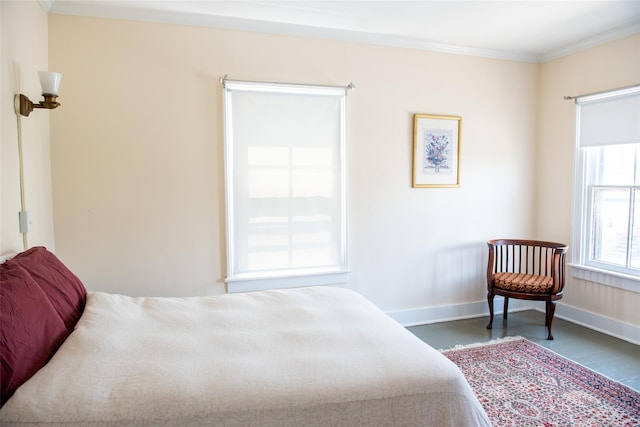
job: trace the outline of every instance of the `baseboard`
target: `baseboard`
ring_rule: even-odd
[[[478,317],[489,316],[488,307],[486,301],[444,306],[430,307],[388,312],[386,313],[405,327]],[[626,323],[564,304],[557,303],[555,316],[577,324],[635,344],[640,345],[640,327]],[[536,310],[544,313],[544,305],[536,301],[531,301],[511,299],[509,303],[509,312],[528,310]],[[494,302],[494,315],[502,314],[503,298],[496,295]]]
[[[555,316],[580,325],[635,344],[640,346],[640,327],[626,323],[564,304],[558,303],[556,309]]]
[[[411,326],[472,318],[485,316],[489,315],[487,301],[469,303],[443,306],[429,307],[406,310],[387,312],[388,315],[404,326]],[[531,306],[526,301],[510,299],[509,304],[509,311],[518,311],[531,309]],[[494,315],[498,314],[502,314],[504,299],[500,296],[496,296],[494,300]]]

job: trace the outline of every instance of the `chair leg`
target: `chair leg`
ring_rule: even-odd
[[[503,315],[503,319],[507,320],[508,311],[509,299],[510,298],[505,296],[504,298]]]
[[[545,327],[547,327],[549,326],[548,317],[549,307],[549,303],[547,302],[545,302]]]
[[[492,329],[492,325],[494,316],[494,310],[493,305],[494,295],[492,292],[488,292],[487,297],[490,314],[489,324],[488,324],[486,328],[488,329]]]
[[[554,338],[551,331],[552,327],[553,315],[554,317],[556,303],[550,300],[546,302],[546,325],[548,329],[548,340],[553,340]]]

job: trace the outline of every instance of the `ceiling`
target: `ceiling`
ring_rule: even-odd
[[[50,13],[150,21],[351,41],[465,54],[529,62],[542,62],[640,32],[640,0],[497,0],[323,0],[154,0],[39,0]]]

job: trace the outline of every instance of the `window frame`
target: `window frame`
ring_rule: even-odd
[[[594,183],[595,169],[590,163],[586,151],[588,147],[581,146],[580,126],[581,114],[581,105],[604,100],[610,100],[618,97],[630,95],[640,96],[640,85],[631,87],[576,97],[574,175],[573,207],[572,222],[572,250],[570,266],[573,277],[618,288],[640,293],[640,275],[629,274],[632,269],[622,268],[603,262],[590,259],[591,255],[594,229],[593,200],[593,188],[615,187],[633,190],[638,189],[636,185],[611,186],[600,183]],[[630,215],[633,214],[633,205],[629,206]],[[632,232],[633,228],[629,227],[628,232]],[[630,245],[627,250],[631,250]]]
[[[348,89],[353,88],[351,84],[347,87],[241,81],[229,80],[224,77],[221,81],[223,85],[225,168],[225,193],[227,272],[225,280],[228,293],[307,286],[343,284],[347,282],[349,271],[347,261],[347,202],[346,163],[346,97]],[[233,91],[250,91],[256,93],[309,95],[314,96],[340,96],[340,115],[339,157],[338,168],[340,176],[339,189],[340,193],[337,198],[339,205],[339,242],[335,241],[339,249],[338,262],[331,266],[303,268],[287,268],[274,271],[239,272],[235,263],[237,246],[235,242],[237,234],[234,219],[236,185],[234,168],[233,103]]]

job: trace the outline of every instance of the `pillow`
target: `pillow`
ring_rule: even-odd
[[[17,388],[32,376],[46,363],[68,335],[67,329],[46,295],[27,271],[20,266],[6,262],[0,265],[0,407],[14,393]]]
[[[86,289],[78,277],[73,274],[55,255],[43,247],[34,247],[17,255],[5,263],[11,265],[20,265],[29,273],[49,299],[54,308],[62,319],[69,333],[73,331],[84,309],[86,298]]]

